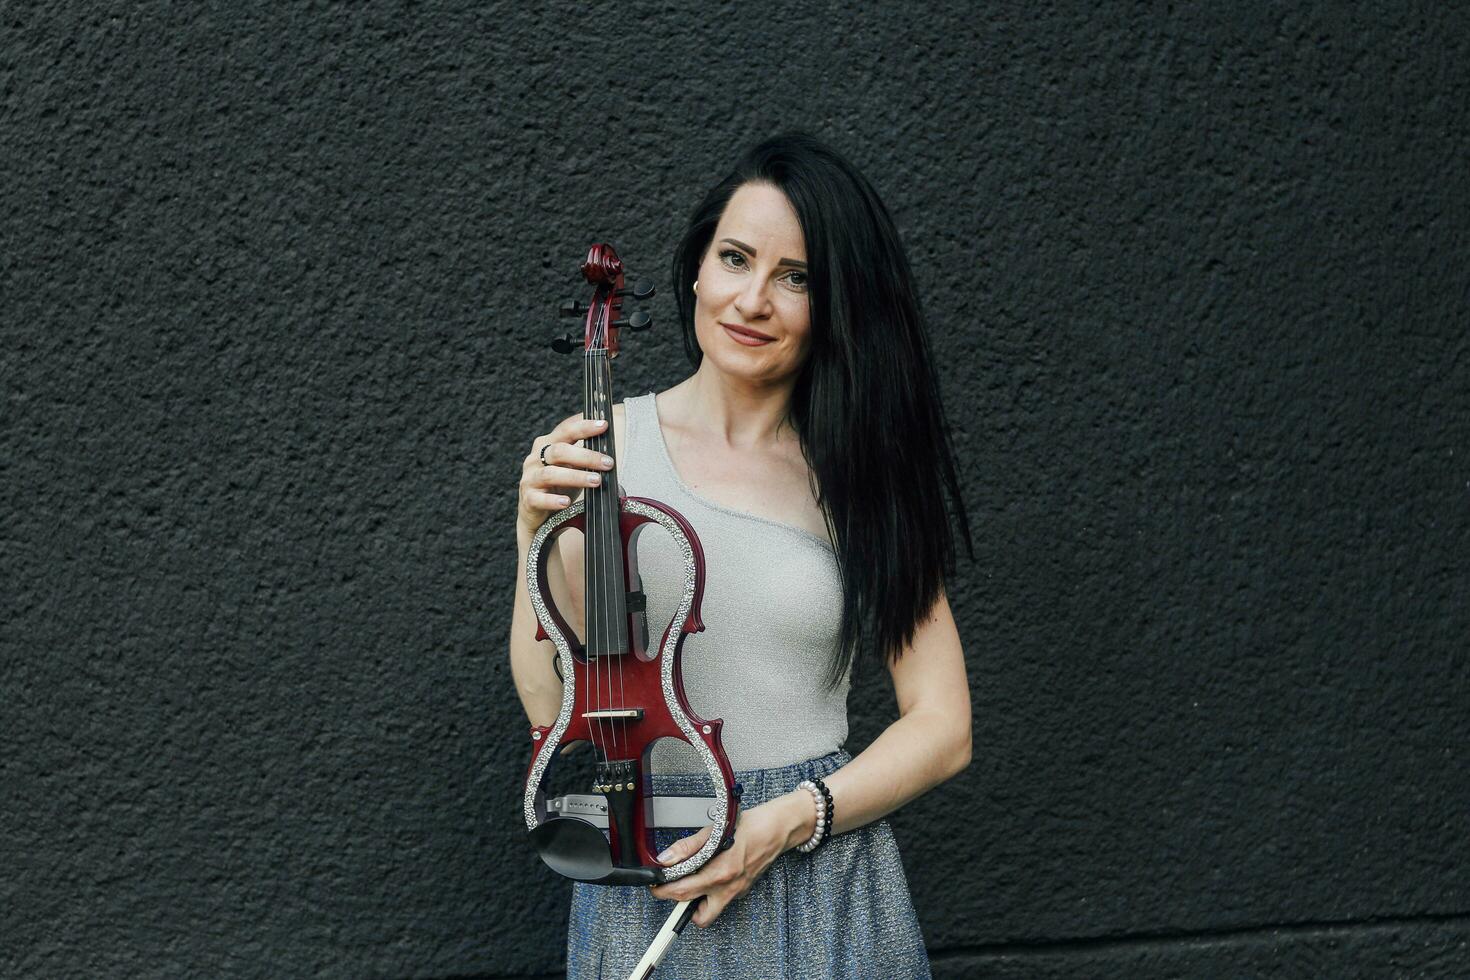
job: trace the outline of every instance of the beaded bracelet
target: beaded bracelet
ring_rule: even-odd
[[[808,780],[804,780],[798,785],[812,794],[817,813],[816,823],[812,837],[804,843],[797,846],[797,850],[803,853],[809,853],[821,844],[830,834],[834,810],[830,791],[819,777]]]
[[[823,833],[823,840],[831,836],[833,824],[835,817],[835,809],[831,792],[822,779],[813,776],[813,781],[822,794],[825,800],[825,811],[826,821]]]
[[[814,830],[812,836],[805,842],[797,846],[797,850],[803,853],[809,853],[820,843],[824,833],[824,820],[825,800],[815,784],[810,780],[804,780],[799,784],[799,788],[806,790],[812,795],[817,812]]]

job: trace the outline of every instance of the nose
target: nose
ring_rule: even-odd
[[[770,301],[766,293],[766,283],[762,276],[751,276],[747,288],[736,296],[734,303],[738,313],[745,319],[754,319],[766,317],[770,312]]]

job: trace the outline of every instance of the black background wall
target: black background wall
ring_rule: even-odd
[[[952,591],[974,688],[976,759],[967,772],[893,816],[937,977],[1452,976],[1470,974],[1468,599],[1470,595],[1470,283],[1466,271],[1469,18],[1458,5],[1072,4],[490,4],[437,2],[360,4],[9,3],[0,7],[0,260],[3,615],[0,619],[0,971],[8,976],[531,977],[560,971],[568,888],[540,867],[516,822],[527,735],[506,664],[516,481],[531,439],[578,405],[578,367],[547,349],[586,245],[604,237],[661,284],[686,214],[746,143],[791,124],[808,127],[851,156],[879,187],[905,236],[928,309],[979,549]],[[616,378],[623,395],[667,388],[685,375],[667,290],[653,304],[663,326],[630,342]],[[885,676],[869,669],[852,696],[854,752],[895,715]]]

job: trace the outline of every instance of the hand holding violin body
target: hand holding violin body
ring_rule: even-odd
[[[741,812],[739,832],[728,849],[718,854],[698,871],[685,877],[651,887],[654,898],[681,901],[704,897],[691,921],[701,928],[708,927],[734,901],[748,892],[776,859],[811,836],[815,822],[815,811],[807,793],[798,791]],[[707,840],[711,829],[707,827],[697,833],[676,842],[658,857],[664,864],[673,864],[696,852]]]

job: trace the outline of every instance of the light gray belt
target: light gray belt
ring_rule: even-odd
[[[699,828],[711,824],[716,801],[714,797],[655,796],[651,799],[653,827]],[[608,828],[606,797],[594,794],[570,794],[547,800],[548,814],[580,817],[600,828]]]

